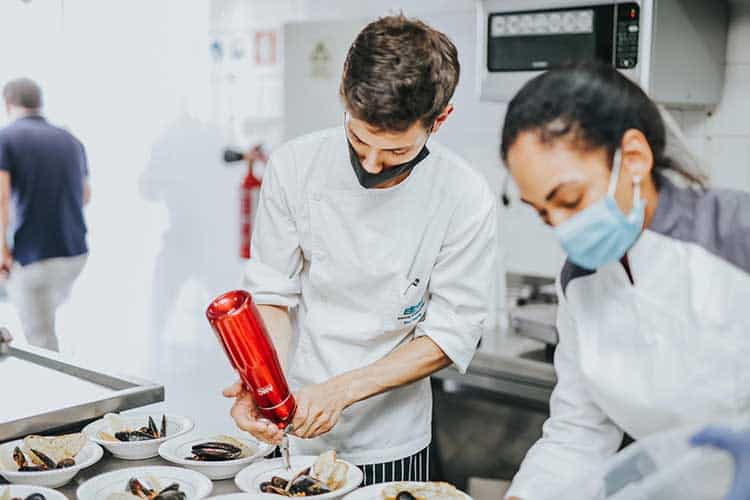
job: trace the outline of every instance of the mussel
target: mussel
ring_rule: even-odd
[[[12,456],[18,468],[18,472],[37,472],[55,469],[70,467],[75,465],[75,460],[71,458],[62,459],[60,462],[56,462],[41,451],[35,449],[31,449],[30,452],[40,463],[37,465],[28,462],[24,453],[19,447],[15,447]]]
[[[180,490],[179,484],[173,483],[166,487],[158,491],[153,490],[147,486],[137,478],[131,478],[127,484],[126,491],[140,498],[151,500],[186,500],[186,494]]]
[[[400,491],[396,497],[396,500],[416,500],[416,497],[409,492],[407,491]]]
[[[167,435],[167,423],[166,416],[162,414],[161,427],[157,427],[156,423],[150,415],[148,418],[147,425],[141,427],[135,430],[127,430],[115,432],[113,437],[117,440],[125,442],[144,441],[148,440],[159,439]]]
[[[324,494],[330,492],[330,490],[325,484],[309,475],[303,475],[296,478],[287,490],[295,496],[312,496]]]
[[[191,447],[192,456],[186,458],[187,460],[204,461],[221,461],[234,460],[242,457],[242,449],[229,443],[219,442],[204,442]]]
[[[23,498],[19,497],[8,497],[8,500],[46,500],[45,496],[39,493],[33,493]],[[5,498],[3,497],[0,496],[0,498]]]

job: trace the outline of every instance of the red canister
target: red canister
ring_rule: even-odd
[[[275,349],[262,319],[249,293],[245,291],[236,290],[225,293],[212,301],[206,311],[206,315],[226,353],[232,365],[238,373],[247,391],[251,393],[261,415],[283,429],[290,423],[296,409],[296,403],[288,387]]]

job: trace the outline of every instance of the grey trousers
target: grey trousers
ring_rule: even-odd
[[[73,283],[80,274],[87,260],[87,253],[79,256],[46,259],[25,266],[15,263],[12,267],[7,285],[8,295],[18,312],[26,340],[31,345],[59,352],[59,344],[55,329],[55,320],[56,310],[69,296]]]

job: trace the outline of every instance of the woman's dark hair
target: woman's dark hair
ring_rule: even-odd
[[[449,103],[459,80],[460,66],[456,47],[446,35],[418,20],[399,15],[381,18],[369,24],[360,32],[351,46],[346,57],[340,88],[340,93],[347,109],[354,117],[382,130],[401,132],[407,129],[419,120],[428,129]]]
[[[682,168],[665,154],[666,134],[664,122],[656,105],[639,86],[624,76],[610,65],[597,62],[586,62],[548,71],[527,82],[508,105],[502,132],[501,154],[503,161],[507,161],[508,151],[522,132],[531,131],[537,132],[542,142],[551,142],[560,138],[571,139],[582,147],[593,149],[605,147],[611,157],[620,145],[624,133],[630,129],[637,129],[644,134],[653,152],[655,172],[670,170],[677,172],[692,183],[703,186],[705,179]]]

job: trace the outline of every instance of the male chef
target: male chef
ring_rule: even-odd
[[[339,90],[343,105],[341,125],[293,140],[275,151],[264,176],[251,252],[245,275],[245,287],[251,293],[270,332],[298,404],[293,423],[292,454],[314,455],[332,449],[343,459],[358,465],[365,473],[365,485],[394,480],[429,480],[432,404],[429,375],[452,364],[464,373],[473,357],[486,320],[497,246],[495,198],[481,175],[433,138],[453,112],[452,98],[460,73],[456,47],[447,36],[422,22],[399,15],[381,18],[363,28],[348,51]],[[237,398],[231,413],[238,427],[265,441],[278,443],[282,435],[277,427],[259,418],[251,397],[237,384],[224,391],[226,396]]]

